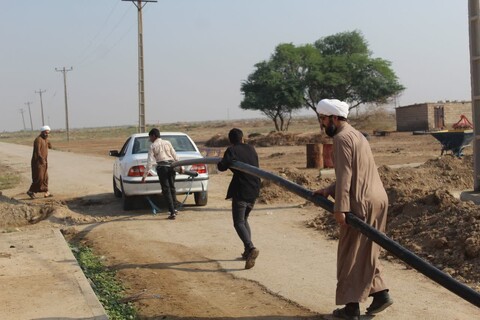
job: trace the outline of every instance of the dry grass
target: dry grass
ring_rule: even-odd
[[[2,164],[0,164],[0,190],[10,189],[13,188],[18,185],[20,181],[20,177],[18,173],[14,171],[9,167]]]

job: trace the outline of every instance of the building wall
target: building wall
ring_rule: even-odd
[[[460,120],[460,116],[463,114],[472,122],[472,115],[471,102],[439,102],[437,103],[427,103],[405,106],[396,108],[396,115],[397,131],[425,131],[445,129],[452,129],[452,125]],[[443,107],[444,115],[444,120],[445,128],[435,128],[435,107]]]
[[[459,102],[457,103],[445,103],[444,109],[445,115],[445,121],[446,129],[452,129],[452,125],[459,121],[462,114],[466,116],[469,121],[472,122],[472,107],[470,102]]]
[[[415,131],[428,130],[428,108],[427,104],[417,104],[408,106],[396,108],[396,117],[397,131]]]

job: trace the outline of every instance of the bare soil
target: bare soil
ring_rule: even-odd
[[[29,181],[25,181],[17,190],[3,190],[5,195],[0,197],[0,228],[9,231],[19,228],[40,227],[46,224],[62,228],[67,238],[87,243],[105,258],[106,263],[119,272],[139,310],[141,319],[247,319],[261,317],[276,319],[317,319],[321,316],[308,306],[301,306],[254,282],[245,280],[226,272],[223,264],[207,258],[196,251],[194,242],[184,244],[163,240],[148,244],[150,250],[138,250],[145,245],[141,234],[135,235],[129,228],[148,231],[144,223],[142,228],[132,226],[142,220],[148,224],[152,216],[146,217],[148,206],[143,209],[143,216],[132,216],[121,211],[119,201],[109,195],[80,196],[65,192],[54,198],[29,201],[21,191]],[[473,190],[473,160],[471,146],[465,149],[466,156],[461,159],[448,155],[440,156],[440,145],[432,136],[393,132],[385,136],[368,135],[390,203],[387,235],[452,276],[475,289],[480,291],[480,214],[477,206],[469,202],[463,202],[454,197],[454,191]],[[305,143],[329,142],[314,131],[288,134],[269,134],[256,122],[235,124],[246,132],[264,131],[250,139],[259,154],[261,167],[313,190],[329,184],[333,176],[328,170],[306,169]],[[281,207],[287,204],[309,209],[313,205],[267,181],[263,181],[261,195],[258,201],[260,208]],[[68,147],[68,151],[106,156],[105,150],[120,148],[124,138],[98,141],[94,144],[87,140],[67,143],[58,140],[54,146],[58,151]],[[317,231],[332,239],[337,238],[337,229],[330,214],[317,209],[314,214],[305,216],[301,224],[303,228]],[[221,126],[188,133],[202,146],[206,156],[221,156],[224,146],[205,146],[208,142],[221,140],[228,128]],[[213,167],[211,173],[217,185],[210,190],[208,209],[228,211],[228,205],[223,198],[229,178],[224,176],[219,180]],[[200,219],[187,213],[198,210],[187,202],[185,209],[189,218]],[[399,262],[386,252],[383,258],[395,262]],[[161,231],[174,239],[168,228]],[[397,166],[411,163],[414,167]],[[23,167],[23,174],[28,174],[28,168]],[[112,229],[114,223],[123,226]],[[126,228],[125,222],[132,223]]]

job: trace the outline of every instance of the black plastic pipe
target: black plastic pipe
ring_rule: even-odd
[[[458,281],[422,259],[385,235],[369,225],[350,212],[346,214],[346,223],[355,228],[371,240],[409,265],[429,278],[467,301],[480,308],[480,293]],[[333,202],[320,195],[315,194],[311,191],[297,184],[256,167],[235,160],[229,167],[258,177],[264,179],[269,180],[295,194],[303,198],[312,202],[326,210],[333,213]],[[217,164],[222,158],[202,158],[185,160],[173,163],[172,166],[187,165],[200,163],[209,164]]]

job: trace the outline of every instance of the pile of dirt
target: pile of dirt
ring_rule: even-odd
[[[288,191],[269,180],[262,180],[261,185],[260,195],[258,199],[258,203],[271,204],[277,202],[300,203],[305,201],[304,199]],[[298,169],[290,167],[279,170],[276,174],[281,177],[297,184],[309,190],[317,190],[320,186],[329,184],[333,181],[329,178],[323,179],[317,176],[310,176]]]
[[[391,169],[388,167],[384,166],[379,169],[385,188],[389,194],[390,203],[395,203],[405,198],[409,199],[419,193],[419,191],[425,191],[436,190],[440,188],[453,191],[460,190],[473,189],[473,157],[470,155],[461,159],[451,156],[446,156],[430,160],[418,167],[414,168]]]
[[[18,227],[37,223],[52,215],[55,211],[56,207],[52,205],[42,205],[28,204],[0,195],[0,229],[6,229],[14,227]]]
[[[63,227],[86,223],[93,223],[107,220],[102,217],[86,216],[80,213],[75,212],[69,209],[68,205],[63,201],[54,199],[36,200],[28,203],[10,198],[0,195],[0,230],[8,231],[13,228],[17,228],[36,224],[42,221],[45,221],[50,224]]]
[[[428,161],[420,167],[393,169],[386,167],[381,167],[379,171],[389,198],[389,215],[387,225],[387,235],[392,239],[463,283],[467,283],[478,290],[480,286],[480,212],[474,203],[457,200],[450,191],[457,190],[473,189],[473,156],[467,156],[462,159],[446,156]],[[331,238],[338,238],[338,229],[331,214],[322,210],[318,217],[308,223],[312,227],[326,231]],[[386,252],[385,257],[390,259],[394,258]]]

